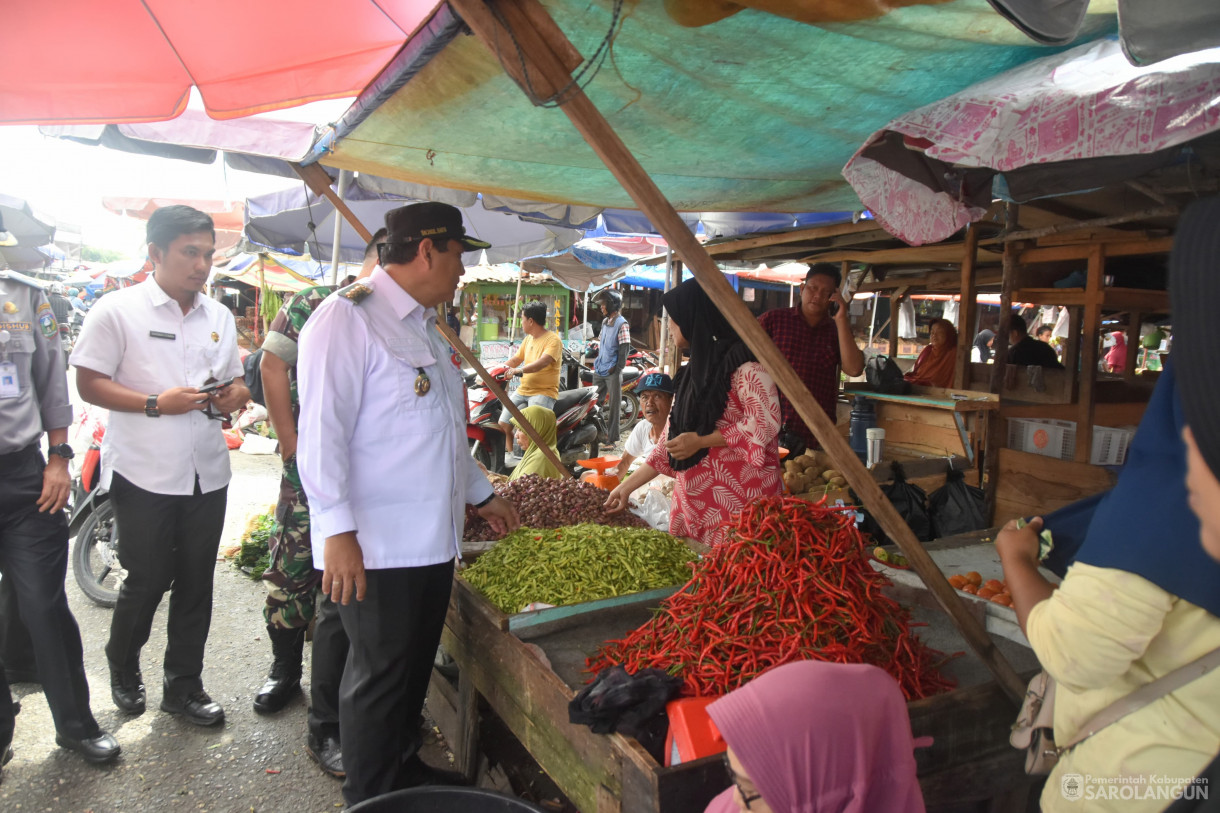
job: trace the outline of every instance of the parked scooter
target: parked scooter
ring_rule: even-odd
[[[554,409],[557,421],[557,449],[564,465],[575,471],[577,460],[597,458],[602,435],[605,431],[596,402],[596,389],[579,387],[574,389],[560,391]],[[505,456],[505,436],[498,426],[503,406],[492,392],[484,386],[473,371],[466,371],[465,378],[468,392],[469,414],[467,434],[472,456],[493,473],[506,473]],[[487,371],[502,385],[507,384],[509,367],[495,365]]]
[[[105,423],[87,410],[81,420],[86,427],[89,421],[93,422],[90,445],[81,458],[80,468],[73,481],[69,529],[69,536],[75,536],[71,554],[73,573],[79,587],[89,599],[100,606],[114,607],[126,572],[121,566],[118,557],[119,534],[108,492],[100,491],[97,486],[100,476],[101,443],[106,429]]]

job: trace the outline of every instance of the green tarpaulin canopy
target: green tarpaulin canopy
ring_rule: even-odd
[[[982,0],[964,0],[898,9],[879,19],[817,27],[750,9],[702,28],[684,28],[667,17],[661,0],[622,3],[621,27],[586,92],[678,210],[808,212],[861,208],[839,171],[868,135],[896,116],[1051,51],[1034,45]],[[453,10],[441,5],[434,20],[419,33],[338,126],[323,164],[439,186],[473,189],[535,200],[634,208],[634,204],[560,110],[532,105],[479,39],[463,34]],[[543,0],[543,4],[584,57],[592,56],[613,26],[613,0]],[[1113,13],[1090,15],[1080,38],[1091,39],[1115,29]]]

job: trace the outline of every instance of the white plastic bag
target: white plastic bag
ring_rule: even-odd
[[[266,438],[256,434],[247,434],[245,437],[239,450],[244,453],[258,455],[265,455],[276,454],[278,447],[278,441],[273,438]]]
[[[642,503],[632,506],[631,511],[649,524],[652,529],[665,532],[669,532],[671,499],[665,495],[660,490],[651,488],[646,491]]]

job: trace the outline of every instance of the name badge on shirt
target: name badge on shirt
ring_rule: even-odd
[[[149,336],[153,338],[172,340],[176,340],[176,334],[172,333],[157,331],[150,331]]]
[[[17,397],[20,393],[17,368],[16,364],[10,361],[0,362],[0,399],[5,399]]]

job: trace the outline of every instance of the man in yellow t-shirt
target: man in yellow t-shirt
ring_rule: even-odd
[[[517,353],[507,361],[511,376],[521,376],[521,381],[516,391],[509,396],[511,401],[520,408],[536,405],[550,409],[554,407],[558,396],[563,347],[559,335],[545,328],[547,315],[546,306],[540,302],[533,302],[522,308],[522,327],[526,337]],[[511,452],[513,439],[509,423],[503,419],[509,416],[505,409],[501,416],[500,427],[505,436],[506,450]]]

